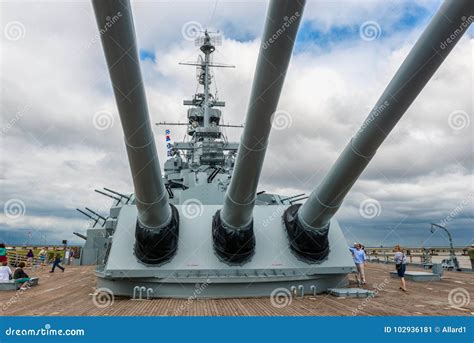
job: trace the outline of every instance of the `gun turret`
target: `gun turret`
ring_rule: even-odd
[[[318,261],[325,258],[329,254],[328,235],[330,221],[341,205],[346,195],[369,163],[382,143],[406,111],[416,98],[468,28],[472,20],[474,4],[473,0],[446,0],[440,8],[416,43],[375,105],[373,109],[357,133],[350,141],[319,186],[312,193],[304,205],[294,205],[288,208],[284,215],[286,225],[292,249],[301,256],[311,261]]]
[[[243,262],[253,254],[255,243],[253,228],[253,211],[258,183],[263,164],[272,123],[272,117],[277,107],[302,14],[304,9],[305,1],[282,0],[270,2],[256,69],[244,128],[231,182],[225,196],[223,208],[214,215],[213,228],[214,247],[217,253],[223,260],[234,263]]]
[[[151,264],[163,262],[172,256],[177,248],[178,232],[178,212],[168,201],[167,192],[163,183],[158,156],[150,123],[145,92],[140,68],[130,3],[126,0],[92,0],[93,5],[108,69],[110,76],[124,134],[127,153],[134,185],[136,206],[138,213],[135,236],[136,235],[135,254],[142,262]],[[115,15],[119,19],[110,22]]]

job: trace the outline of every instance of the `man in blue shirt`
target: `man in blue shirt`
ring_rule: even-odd
[[[357,278],[358,282],[364,285],[366,284],[364,266],[366,262],[366,257],[365,252],[362,248],[362,245],[359,243],[354,243],[354,247],[349,247],[350,252],[351,251],[353,258],[355,264],[357,268]]]

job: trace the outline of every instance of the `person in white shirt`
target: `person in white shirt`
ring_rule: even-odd
[[[4,282],[9,281],[12,274],[12,272],[6,261],[4,262],[2,262],[2,266],[0,266],[0,282]]]

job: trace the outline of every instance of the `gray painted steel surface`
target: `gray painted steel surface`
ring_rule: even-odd
[[[305,4],[304,0],[282,0],[270,2],[256,69],[244,128],[233,174],[230,185],[227,191],[221,213],[221,219],[227,226],[237,228],[248,226],[252,220],[252,211],[254,207],[258,183],[263,164],[272,122],[272,117],[277,107],[296,36]]]
[[[440,281],[441,279],[441,275],[427,272],[412,271],[408,271],[406,272],[405,273],[405,279],[412,281],[419,282],[423,282]],[[399,277],[396,271],[392,271],[389,275],[393,278],[399,278]]]
[[[134,233],[134,223],[137,209],[133,206],[127,205],[122,207],[113,239],[113,243],[105,265],[97,269],[98,286],[112,289],[115,295],[133,295],[133,291],[136,286],[154,289],[151,297],[175,297],[186,298],[190,296],[201,298],[214,298],[246,296],[267,296],[278,288],[285,288],[289,293],[293,286],[298,295],[302,285],[304,294],[323,293],[330,287],[344,287],[348,284],[346,275],[354,271],[354,264],[343,234],[336,220],[331,221],[332,229],[329,234],[331,251],[327,259],[318,264],[309,264],[301,260],[290,250],[284,227],[280,217],[287,206],[256,206],[254,213],[254,226],[257,246],[255,254],[249,262],[240,266],[230,266],[218,259],[213,250],[210,228],[212,217],[220,205],[207,205],[202,208],[202,212],[196,212],[191,215],[187,214],[187,205],[176,205],[181,217],[180,237],[176,256],[166,264],[156,266],[143,264],[133,255]],[[196,294],[196,284],[205,284],[205,289],[200,294]]]
[[[159,160],[149,117],[144,86],[140,68],[131,8],[129,1],[101,0],[92,0],[93,5],[102,43],[125,138],[126,148],[134,184],[136,204],[139,210],[138,217],[140,224],[149,228],[159,228],[169,223],[171,219],[171,211],[162,179]],[[110,23],[110,19],[115,16],[119,17],[115,23]]]
[[[321,183],[312,193],[310,197],[299,210],[298,217],[299,221],[307,227],[317,229],[327,227],[331,218],[339,208],[344,198],[375,154],[378,148],[400,119],[454,47],[461,37],[467,30],[470,23],[469,17],[474,14],[474,0],[447,0],[442,5],[412,49],[379,99],[362,126],[346,147]]]

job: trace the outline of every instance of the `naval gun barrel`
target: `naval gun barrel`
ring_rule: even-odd
[[[136,239],[135,252],[138,258],[144,263],[158,263],[171,256],[177,248],[177,210],[169,204],[166,190],[163,184],[159,161],[149,118],[147,103],[140,67],[130,2],[126,0],[92,0],[94,11],[111,80],[120,118],[124,133],[127,153],[134,185],[136,206],[138,211],[138,217],[135,235]]]
[[[312,193],[304,205],[294,205],[285,212],[284,218],[293,250],[302,256],[310,260],[317,261],[326,257],[329,251],[329,246],[327,238],[330,220],[339,208],[344,198],[373,157],[381,144],[416,98],[468,28],[474,19],[473,14],[474,0],[446,0],[441,6],[412,49],[384,91],[360,129],[348,144],[319,186]]]
[[[84,235],[77,232],[73,232],[74,235],[78,236],[78,237],[83,239],[86,240],[87,240],[87,236]]]
[[[87,207],[85,207],[86,210],[92,213],[98,217],[96,218],[99,218],[103,220],[105,222],[107,218],[94,211]]]
[[[228,262],[241,263],[252,255],[255,244],[252,224],[253,218],[253,211],[258,183],[263,164],[272,123],[273,115],[277,107],[305,4],[305,0],[274,0],[270,1],[252,88],[243,132],[231,181],[224,200],[223,208],[214,216],[213,229],[214,248],[219,256]]]

